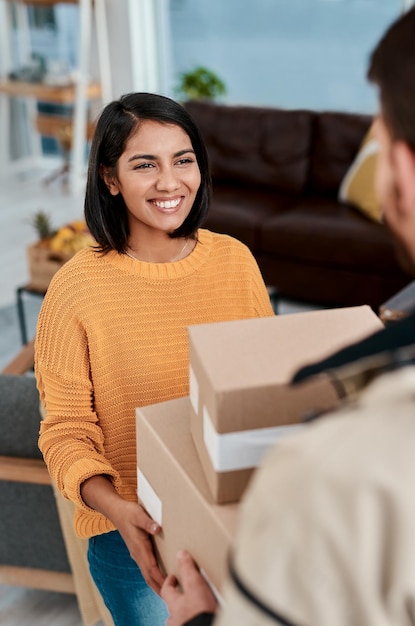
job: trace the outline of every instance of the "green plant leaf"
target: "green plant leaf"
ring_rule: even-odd
[[[175,90],[176,93],[179,98],[188,100],[203,99],[213,100],[222,95],[226,95],[226,88],[225,84],[217,74],[203,66],[199,66],[188,72],[181,73],[179,77],[179,82]]]

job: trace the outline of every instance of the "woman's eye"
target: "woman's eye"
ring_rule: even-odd
[[[151,163],[142,163],[138,165],[133,169],[147,169],[152,168],[155,166]]]
[[[193,161],[195,160],[188,157],[181,159],[176,163],[179,165],[187,164],[195,162]]]

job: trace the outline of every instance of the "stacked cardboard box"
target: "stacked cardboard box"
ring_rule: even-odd
[[[362,306],[256,319],[189,326],[190,368],[190,397],[137,409],[138,496],[149,514],[161,524],[163,532],[154,539],[161,563],[167,572],[176,572],[176,552],[184,547],[192,553],[215,588],[220,592],[227,567],[228,554],[237,526],[238,502],[266,450],[280,437],[301,429],[308,414],[334,408],[338,403],[338,397],[329,377],[324,375],[293,388],[288,384],[295,371],[304,364],[321,358],[382,328],[382,323],[369,307]]]
[[[337,407],[338,396],[328,377],[323,376],[295,388],[288,386],[293,374],[303,365],[320,359],[382,328],[382,323],[368,306],[317,311],[265,318],[193,326],[189,328],[191,422],[192,433],[212,494],[217,502],[222,503],[239,500],[267,448],[279,438],[297,430],[309,414],[322,412]]]
[[[181,549],[189,550],[201,567],[216,592],[220,594],[227,567],[227,557],[237,526],[238,504],[220,505],[215,503],[208,486],[190,433],[190,410],[188,397],[137,409],[138,497],[148,512],[162,527],[162,532],[155,537],[154,544],[162,569],[169,573],[176,573],[176,552]]]

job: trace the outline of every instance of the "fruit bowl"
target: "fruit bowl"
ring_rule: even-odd
[[[46,292],[49,285],[50,281],[54,275],[75,253],[84,248],[96,245],[96,243],[89,231],[84,221],[78,220],[65,225],[52,234],[39,240],[35,243],[28,246],[27,251],[30,280],[30,287],[35,290],[41,292]]]

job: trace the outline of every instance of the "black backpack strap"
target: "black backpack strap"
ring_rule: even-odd
[[[246,586],[237,573],[232,559],[230,559],[229,566],[229,571],[231,579],[237,589],[245,599],[259,610],[277,623],[283,626],[300,626],[300,625],[289,620],[266,604],[260,599]]]

